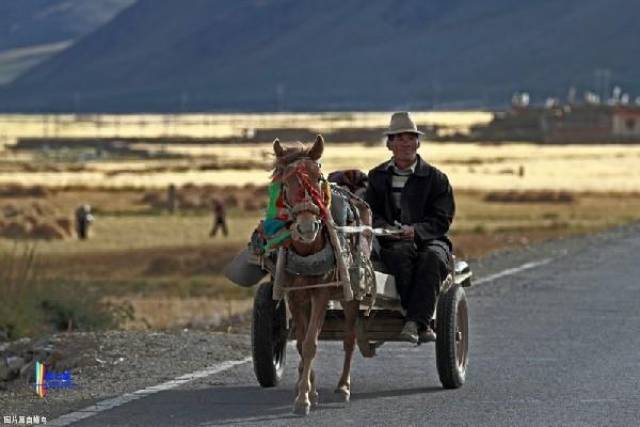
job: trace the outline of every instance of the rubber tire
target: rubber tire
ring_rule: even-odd
[[[469,330],[468,323],[468,307],[466,295],[464,289],[458,285],[454,285],[444,294],[440,296],[437,308],[436,331],[436,358],[438,374],[441,382],[445,389],[455,389],[461,387],[465,382],[466,373],[468,365],[468,335]],[[461,326],[463,329],[463,339],[466,339],[466,345],[463,356],[463,366],[459,366],[457,359],[456,333]],[[458,310],[466,310],[465,325],[458,325]]]
[[[286,326],[286,309],[283,301],[276,310],[276,302],[272,298],[272,283],[261,283],[257,289],[254,299],[251,334],[251,342],[254,371],[259,384],[263,387],[276,387],[282,378],[286,362],[287,331]]]

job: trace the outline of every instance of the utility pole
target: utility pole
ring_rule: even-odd
[[[180,110],[183,114],[184,113],[188,110],[189,102],[189,93],[186,91],[182,91],[181,94],[180,106]]]
[[[80,93],[76,91],[75,93],[74,91],[73,97],[74,111],[76,115],[79,114],[80,102],[81,97]]]
[[[437,105],[439,101],[440,87],[438,80],[434,77],[432,80],[432,110],[436,110],[437,109]]]
[[[279,112],[283,111],[284,107],[285,89],[285,85],[282,83],[278,83],[276,86],[276,111]]]
[[[595,90],[600,93],[601,103],[607,103],[609,98],[610,85],[612,74],[611,69],[597,69],[594,71],[595,85]]]

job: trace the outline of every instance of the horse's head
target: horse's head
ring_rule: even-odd
[[[276,173],[280,178],[282,184],[283,198],[293,224],[291,228],[293,240],[304,243],[310,243],[315,241],[322,227],[322,220],[327,218],[328,191],[318,163],[323,151],[324,143],[323,137],[319,135],[311,148],[307,148],[300,144],[295,147],[284,148],[276,138],[273,145],[276,158]]]

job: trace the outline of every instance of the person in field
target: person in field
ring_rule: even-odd
[[[177,190],[175,184],[174,185],[173,183],[168,186],[167,191],[167,208],[169,212],[169,213],[173,214],[176,212],[178,204],[177,201]]]
[[[75,210],[75,219],[76,231],[78,239],[82,240],[86,240],[89,236],[89,231],[90,225],[94,222],[94,218],[91,212],[91,206],[87,204],[83,204]]]
[[[406,314],[404,327],[401,333],[405,340],[416,343],[434,341],[436,337],[431,325],[440,284],[447,276],[452,260],[452,244],[447,235],[455,213],[455,204],[452,188],[446,175],[423,159],[417,152],[420,145],[419,138],[422,134],[407,112],[399,112],[392,115],[388,130],[384,132],[387,138],[386,145],[393,155],[390,159],[372,169],[368,175],[368,186],[364,197],[373,212],[373,227],[398,228],[400,233],[379,239],[381,259],[395,277],[397,289]]]
[[[224,205],[222,201],[218,199],[214,199],[212,202],[213,218],[213,225],[209,235],[214,238],[220,228],[225,237],[229,236],[228,235],[228,230],[226,220],[226,210]]]

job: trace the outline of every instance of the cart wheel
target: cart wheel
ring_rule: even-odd
[[[469,338],[468,315],[468,305],[464,289],[458,285],[455,285],[439,298],[437,309],[436,329],[437,329],[436,353],[437,367],[440,380],[444,388],[449,389],[459,388],[464,384],[468,360],[468,342]]]
[[[286,325],[286,311],[284,302],[280,303],[276,309],[277,302],[272,299],[272,283],[263,283],[258,286],[254,299],[251,340],[254,371],[257,379],[262,387],[272,387],[277,385],[283,376],[286,359],[287,332]]]

